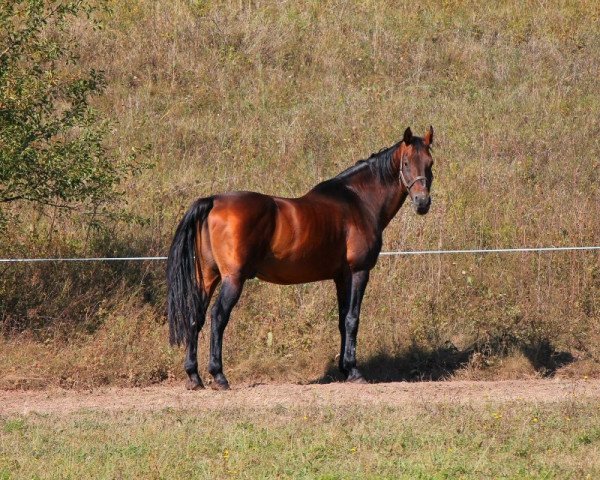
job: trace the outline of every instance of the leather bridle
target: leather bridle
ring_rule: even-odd
[[[411,193],[411,189],[414,184],[419,181],[423,181],[424,187],[427,187],[427,177],[423,176],[418,176],[412,179],[410,183],[406,181],[406,179],[403,173],[404,166],[406,158],[405,154],[401,160],[400,170],[399,168],[401,183],[406,187],[409,197],[413,200],[412,194]]]

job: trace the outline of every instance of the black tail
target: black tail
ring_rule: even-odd
[[[194,326],[199,331],[203,325],[208,305],[206,296],[197,283],[195,260],[197,226],[205,221],[213,205],[213,197],[197,199],[185,214],[178,226],[169,253],[167,263],[167,283],[168,287],[167,302],[167,310],[169,322],[169,338],[172,345],[187,342]]]

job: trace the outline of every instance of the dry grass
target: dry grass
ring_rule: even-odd
[[[131,146],[150,143],[155,169],[129,182],[123,210],[144,215],[145,224],[115,224],[98,233],[52,211],[38,217],[20,206],[21,221],[0,246],[2,256],[57,254],[164,254],[179,216],[195,197],[238,188],[294,197],[361,158],[396,141],[407,124],[420,131],[432,123],[436,129],[434,205],[426,219],[403,210],[385,233],[385,249],[402,249],[594,244],[600,237],[600,96],[600,35],[598,2],[504,2],[493,8],[478,2],[278,2],[149,1],[115,2],[104,31],[92,32],[80,25],[84,62],[106,71],[110,89],[99,105],[118,121],[112,142],[125,155]],[[596,252],[534,255],[382,258],[366,293],[358,359],[374,372],[386,368],[392,378],[467,376],[517,377],[555,373],[597,375],[600,371],[600,258]],[[9,267],[0,280],[3,364],[14,378],[44,376],[49,383],[60,383],[63,374],[75,384],[148,383],[180,371],[180,354],[166,347],[162,265],[122,266]],[[282,287],[250,282],[225,337],[225,363],[233,378],[304,379],[330,373],[338,341],[333,287],[320,285]],[[45,360],[32,374],[31,357]]]

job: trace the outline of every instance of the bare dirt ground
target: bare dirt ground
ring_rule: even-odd
[[[489,403],[519,401],[534,403],[560,402],[579,400],[600,400],[600,380],[554,380],[489,381],[462,381],[372,384],[362,385],[335,383],[324,385],[270,384],[234,386],[230,391],[222,392],[210,390],[188,392],[179,384],[166,385],[144,388],[103,388],[87,391],[53,389],[38,391],[0,391],[0,415],[36,413],[51,413],[62,414],[85,410],[118,411],[126,410],[153,411],[164,409],[218,410],[226,408],[262,408],[280,405],[287,407],[308,407],[354,405],[380,405],[399,406],[415,403]]]

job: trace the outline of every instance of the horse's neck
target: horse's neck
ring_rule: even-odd
[[[368,182],[358,182],[352,187],[367,206],[377,220],[379,229],[383,230],[395,216],[407,197],[406,191],[399,184],[383,184],[375,178]]]
[[[405,190],[399,185],[391,186],[387,191],[387,197],[384,203],[380,208],[380,225],[382,230],[386,227],[395,216],[405,201],[407,197]]]
[[[401,184],[399,176],[399,171],[401,164],[401,148],[399,145],[392,155],[391,159],[394,169],[394,174],[397,181],[391,184],[385,186],[386,196],[385,200],[381,208],[380,216],[381,228],[383,230],[395,216],[404,203],[408,196],[408,192]]]

